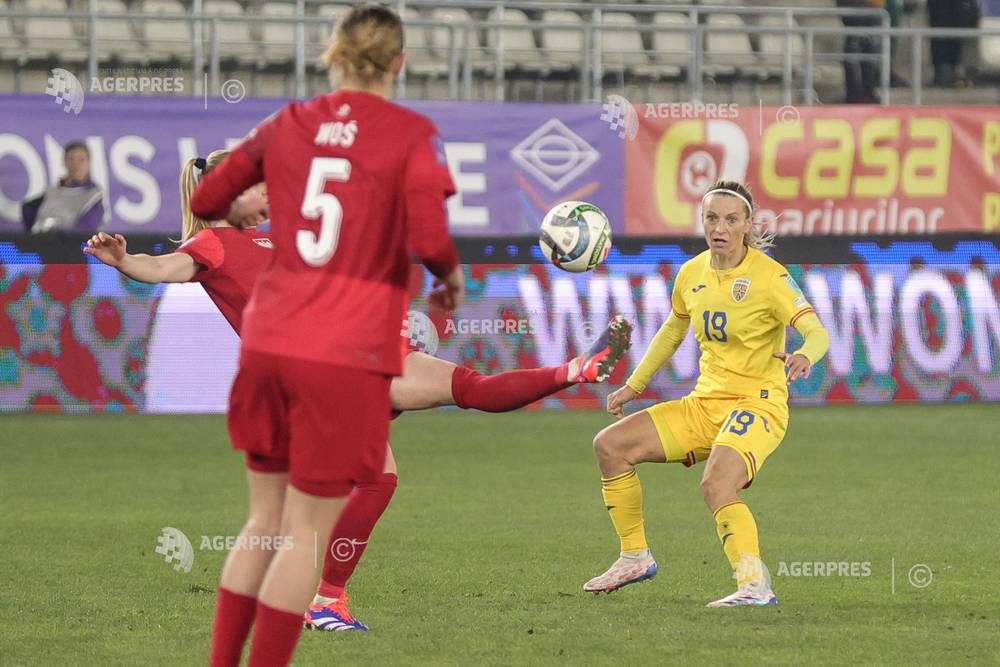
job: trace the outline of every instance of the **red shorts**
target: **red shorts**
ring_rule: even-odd
[[[388,435],[389,389],[390,377],[368,371],[243,349],[230,398],[228,425],[234,448],[246,451],[248,468],[260,472],[288,472],[290,484],[310,495],[333,497],[346,496],[358,482],[373,480],[383,471]]]

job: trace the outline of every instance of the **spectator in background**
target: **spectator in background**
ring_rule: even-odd
[[[911,6],[908,7],[904,0],[886,0],[885,7],[890,16],[890,26],[894,28],[902,26],[904,13],[911,13],[913,9],[911,0]],[[892,65],[891,70],[891,86],[896,87],[907,87],[911,84],[903,77],[898,75],[895,70],[895,65],[899,41],[898,37],[891,38],[890,56]]]
[[[845,103],[875,104],[879,102],[877,91],[880,81],[880,69],[879,62],[875,60],[856,61],[849,58],[844,61],[846,92]],[[879,55],[881,48],[881,39],[877,35],[861,34],[848,34],[845,40],[844,50],[846,55]],[[882,24],[877,16],[843,16],[842,21],[845,27],[878,27]],[[837,0],[837,7],[842,8],[885,8],[885,0]]]
[[[964,28],[977,27],[979,20],[979,7],[978,0],[928,0],[927,5],[929,23],[932,28]],[[932,38],[931,43],[931,53],[934,70],[934,84],[940,86],[951,86],[959,83],[962,57],[962,38]]]
[[[90,179],[90,152],[82,141],[73,141],[66,145],[64,155],[66,175],[57,182],[48,186],[42,195],[22,202],[22,219],[27,230],[33,233],[53,231],[75,231],[91,233],[97,231],[104,219],[103,190]]]

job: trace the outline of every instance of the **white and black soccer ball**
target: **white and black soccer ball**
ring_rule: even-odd
[[[545,216],[541,224],[539,243],[542,253],[556,267],[571,272],[580,273],[594,269],[606,259],[611,248],[611,227],[607,216],[597,207],[589,203],[577,201],[567,201],[554,206]]]

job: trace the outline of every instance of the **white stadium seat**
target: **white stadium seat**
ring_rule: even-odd
[[[305,6],[307,15],[315,15],[324,20],[307,25],[307,40],[326,44],[330,37],[337,19],[348,11],[351,3],[347,2],[336,3],[330,2],[317,5],[307,2]]]
[[[449,7],[439,7],[432,10],[425,18],[455,26],[454,33],[455,45],[458,50],[458,61],[460,66],[468,60],[470,66],[478,73],[495,71],[495,58],[492,51],[483,48],[478,31],[472,30],[468,35],[470,51],[467,55],[464,50],[467,31],[464,26],[472,19],[469,12],[464,9]],[[449,67],[449,29],[444,27],[430,27],[425,29],[434,66],[423,65],[424,69],[430,69],[430,72],[424,72],[438,77],[447,75]]]
[[[134,61],[144,59],[141,50],[137,49],[135,33],[128,18],[99,18],[95,24],[96,47],[99,60],[104,60],[109,57],[114,57],[130,61]],[[97,0],[97,12],[106,13],[127,14],[126,4],[120,0]],[[88,4],[78,2],[77,6]]]
[[[220,21],[216,23],[218,28],[219,52],[221,59],[258,60],[260,56],[259,47],[251,36],[249,23],[240,21]],[[240,17],[244,13],[240,4],[234,0],[205,0],[203,7],[203,15],[207,17],[217,16],[222,17]],[[204,21],[203,37],[205,41],[206,55],[210,53],[212,34],[212,22]]]
[[[772,33],[762,33],[760,37],[761,51],[764,55],[781,59],[785,49],[786,34]],[[790,49],[793,59],[793,64],[800,70],[803,64],[801,60],[804,49],[804,41],[801,34],[788,34],[790,41]],[[759,22],[760,27],[777,28],[788,27],[783,16],[762,16]]]
[[[614,71],[647,66],[650,62],[643,46],[641,34],[638,29],[638,24],[634,16],[628,13],[604,11],[602,15],[601,46],[602,62],[605,71]]]
[[[658,31],[654,33],[652,43],[654,51],[653,56],[655,61],[660,64],[663,76],[672,77],[679,75],[682,67],[689,67],[690,57],[689,53],[693,46],[693,40],[689,17],[684,14],[672,12],[657,12],[653,18],[653,25],[675,27],[689,26],[685,31]]]
[[[565,10],[548,10],[543,13],[542,21],[546,24],[542,32],[543,49],[551,64],[562,67],[579,67],[584,60],[584,35],[582,30],[576,29],[582,25],[582,20],[577,13]],[[559,25],[567,26],[573,29],[559,29]]]
[[[748,36],[745,32],[718,32],[708,31],[706,35],[706,60],[704,70],[709,76],[726,76],[734,74],[738,64],[747,64],[752,56],[752,52]],[[707,22],[708,28],[744,28],[744,22],[737,14],[709,14]]]
[[[19,50],[21,57],[29,59],[44,58],[58,58],[62,60],[81,60],[86,56],[85,44],[81,41],[70,20],[62,15],[69,9],[65,0],[12,0],[9,8],[35,12],[43,12],[52,14],[52,18],[28,18],[16,20],[13,27],[22,35],[22,45]]]
[[[166,58],[173,57],[186,59],[192,56],[192,29],[190,21],[150,18],[141,21],[141,31],[145,36],[145,45],[147,53],[154,58]],[[144,0],[136,9],[145,14],[164,16],[179,16],[185,13],[185,7],[176,0]]]
[[[326,50],[336,21],[350,9],[344,4],[325,3],[318,6],[313,14],[313,5],[306,4],[307,16],[314,15],[323,20],[309,22],[306,27],[306,36],[305,57],[307,66],[314,66],[320,62],[319,58]]]
[[[984,36],[979,38],[979,53],[981,62],[984,68],[995,72],[1000,70],[1000,36]],[[991,30],[996,30],[1000,29],[1000,17],[982,17],[980,21],[980,28]]]
[[[261,24],[261,39],[264,57],[270,61],[293,61],[295,56],[295,45],[296,25],[292,22],[284,21],[278,22],[266,21]],[[296,12],[295,5],[291,3],[266,2],[261,4],[261,14],[265,17],[280,17],[285,18],[294,17]]]
[[[425,26],[408,24],[408,21],[417,20],[423,18],[411,8],[404,8],[402,15],[404,26],[404,49],[407,54],[406,67],[407,73],[421,77],[439,77],[447,73],[448,68],[446,63],[433,55],[433,48],[428,36],[428,30]]]
[[[498,37],[498,33],[502,34],[502,40],[505,64],[509,68],[513,67],[535,71],[545,71],[546,67],[546,59],[536,45],[531,27],[504,27],[497,29],[490,29],[487,33],[487,43],[491,52],[495,51]],[[529,19],[521,9],[505,8],[502,12],[498,9],[491,10],[490,20],[502,20],[506,22],[525,22]]]

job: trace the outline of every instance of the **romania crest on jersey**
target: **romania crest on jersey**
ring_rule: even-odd
[[[751,280],[746,278],[736,278],[733,283],[731,293],[732,297],[736,303],[741,303],[747,296],[749,292],[751,284]]]

